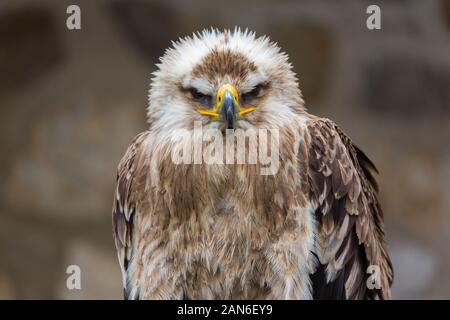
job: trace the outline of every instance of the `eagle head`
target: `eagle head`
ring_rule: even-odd
[[[237,28],[233,31],[205,30],[190,37],[181,38],[170,47],[160,59],[151,84],[147,114],[151,127],[155,130],[192,129],[195,121],[200,121],[204,128],[225,129],[253,129],[279,127],[291,120],[293,116],[303,109],[303,101],[296,76],[286,54],[280,50],[276,43],[270,41],[268,37],[256,37],[255,33]]]

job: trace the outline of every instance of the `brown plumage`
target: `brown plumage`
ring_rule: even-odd
[[[266,38],[255,38],[253,34],[238,30],[221,32],[213,30],[178,41],[164,56],[152,82],[148,109],[149,129],[135,138],[119,165],[113,212],[113,230],[123,277],[125,297],[131,299],[336,299],[389,298],[393,274],[384,239],[382,211],[378,202],[374,165],[332,121],[307,114],[297,81],[285,54]],[[217,91],[223,84],[232,84],[240,94],[242,108],[248,100],[256,106],[255,110],[236,120],[235,129],[276,129],[280,139],[270,147],[279,149],[279,168],[271,175],[260,175],[262,164],[243,164],[201,163],[175,164],[170,154],[183,144],[178,128],[192,132],[194,121],[200,121],[205,128],[219,129],[225,142],[224,124],[194,111],[205,101],[213,101]],[[367,266],[378,266],[380,287],[371,290],[367,285]],[[269,145],[267,140],[258,140],[259,145]],[[200,93],[190,93],[194,89]]]

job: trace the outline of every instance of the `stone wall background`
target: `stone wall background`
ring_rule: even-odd
[[[121,298],[121,280],[111,233],[111,208],[116,166],[131,139],[146,127],[145,113],[148,85],[153,66],[171,40],[206,27],[248,27],[277,41],[290,56],[297,70],[309,110],[313,113],[333,119],[366,151],[380,169],[381,198],[385,212],[388,240],[396,274],[393,290],[394,298],[450,298],[450,0],[336,1],[230,1],[214,3],[207,1],[141,1],[137,0],[61,1],[5,0],[0,6],[0,299],[95,298]],[[82,31],[68,31],[65,26],[67,5],[77,3],[82,9]],[[80,265],[82,270],[82,290],[68,291],[65,286],[66,267],[71,264]],[[382,10],[382,31],[366,30],[366,9],[369,4],[379,4]]]

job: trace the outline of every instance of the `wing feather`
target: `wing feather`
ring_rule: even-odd
[[[345,299],[375,298],[390,299],[390,289],[393,279],[393,269],[387,252],[384,236],[383,214],[377,197],[378,187],[374,175],[378,171],[372,161],[331,121],[327,119],[312,118],[306,123],[309,135],[309,170],[308,175],[311,183],[310,196],[312,203],[316,204],[316,218],[318,222],[318,233],[316,243],[316,248],[320,265],[317,272],[312,277],[313,287],[322,292],[315,292],[314,297],[334,298],[331,293],[341,292],[335,287],[340,283],[345,286]],[[366,273],[368,265],[377,265],[380,269],[380,289],[369,290],[366,285],[368,274]],[[322,277],[316,274],[324,273]]]
[[[118,166],[117,182],[113,207],[112,212],[112,217],[113,233],[123,280],[124,295],[126,299],[130,298],[137,299],[139,291],[135,284],[131,279],[128,271],[129,263],[132,258],[133,250],[133,222],[136,212],[136,206],[138,187],[143,179],[148,172],[145,167],[145,155],[142,147],[150,133],[144,132],[135,137]]]

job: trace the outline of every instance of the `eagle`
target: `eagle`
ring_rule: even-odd
[[[148,129],[135,137],[119,164],[112,216],[114,238],[122,274],[125,299],[390,299],[393,271],[385,240],[383,215],[378,198],[377,169],[373,163],[333,121],[307,113],[297,77],[286,53],[266,36],[256,36],[254,32],[236,28],[232,30],[208,29],[178,40],[160,58],[150,84],[147,113]],[[220,133],[216,139],[225,141],[233,132],[269,130],[276,132],[278,140],[271,146],[273,153],[277,149],[278,169],[269,174],[261,174],[262,163],[215,162],[197,161],[179,163],[172,156],[175,150],[193,150],[185,138],[194,132],[196,123],[202,125],[203,132],[214,129]],[[270,139],[258,139],[256,144],[267,145]],[[223,153],[237,151],[232,143]],[[244,149],[252,144],[248,141],[243,144]]]

